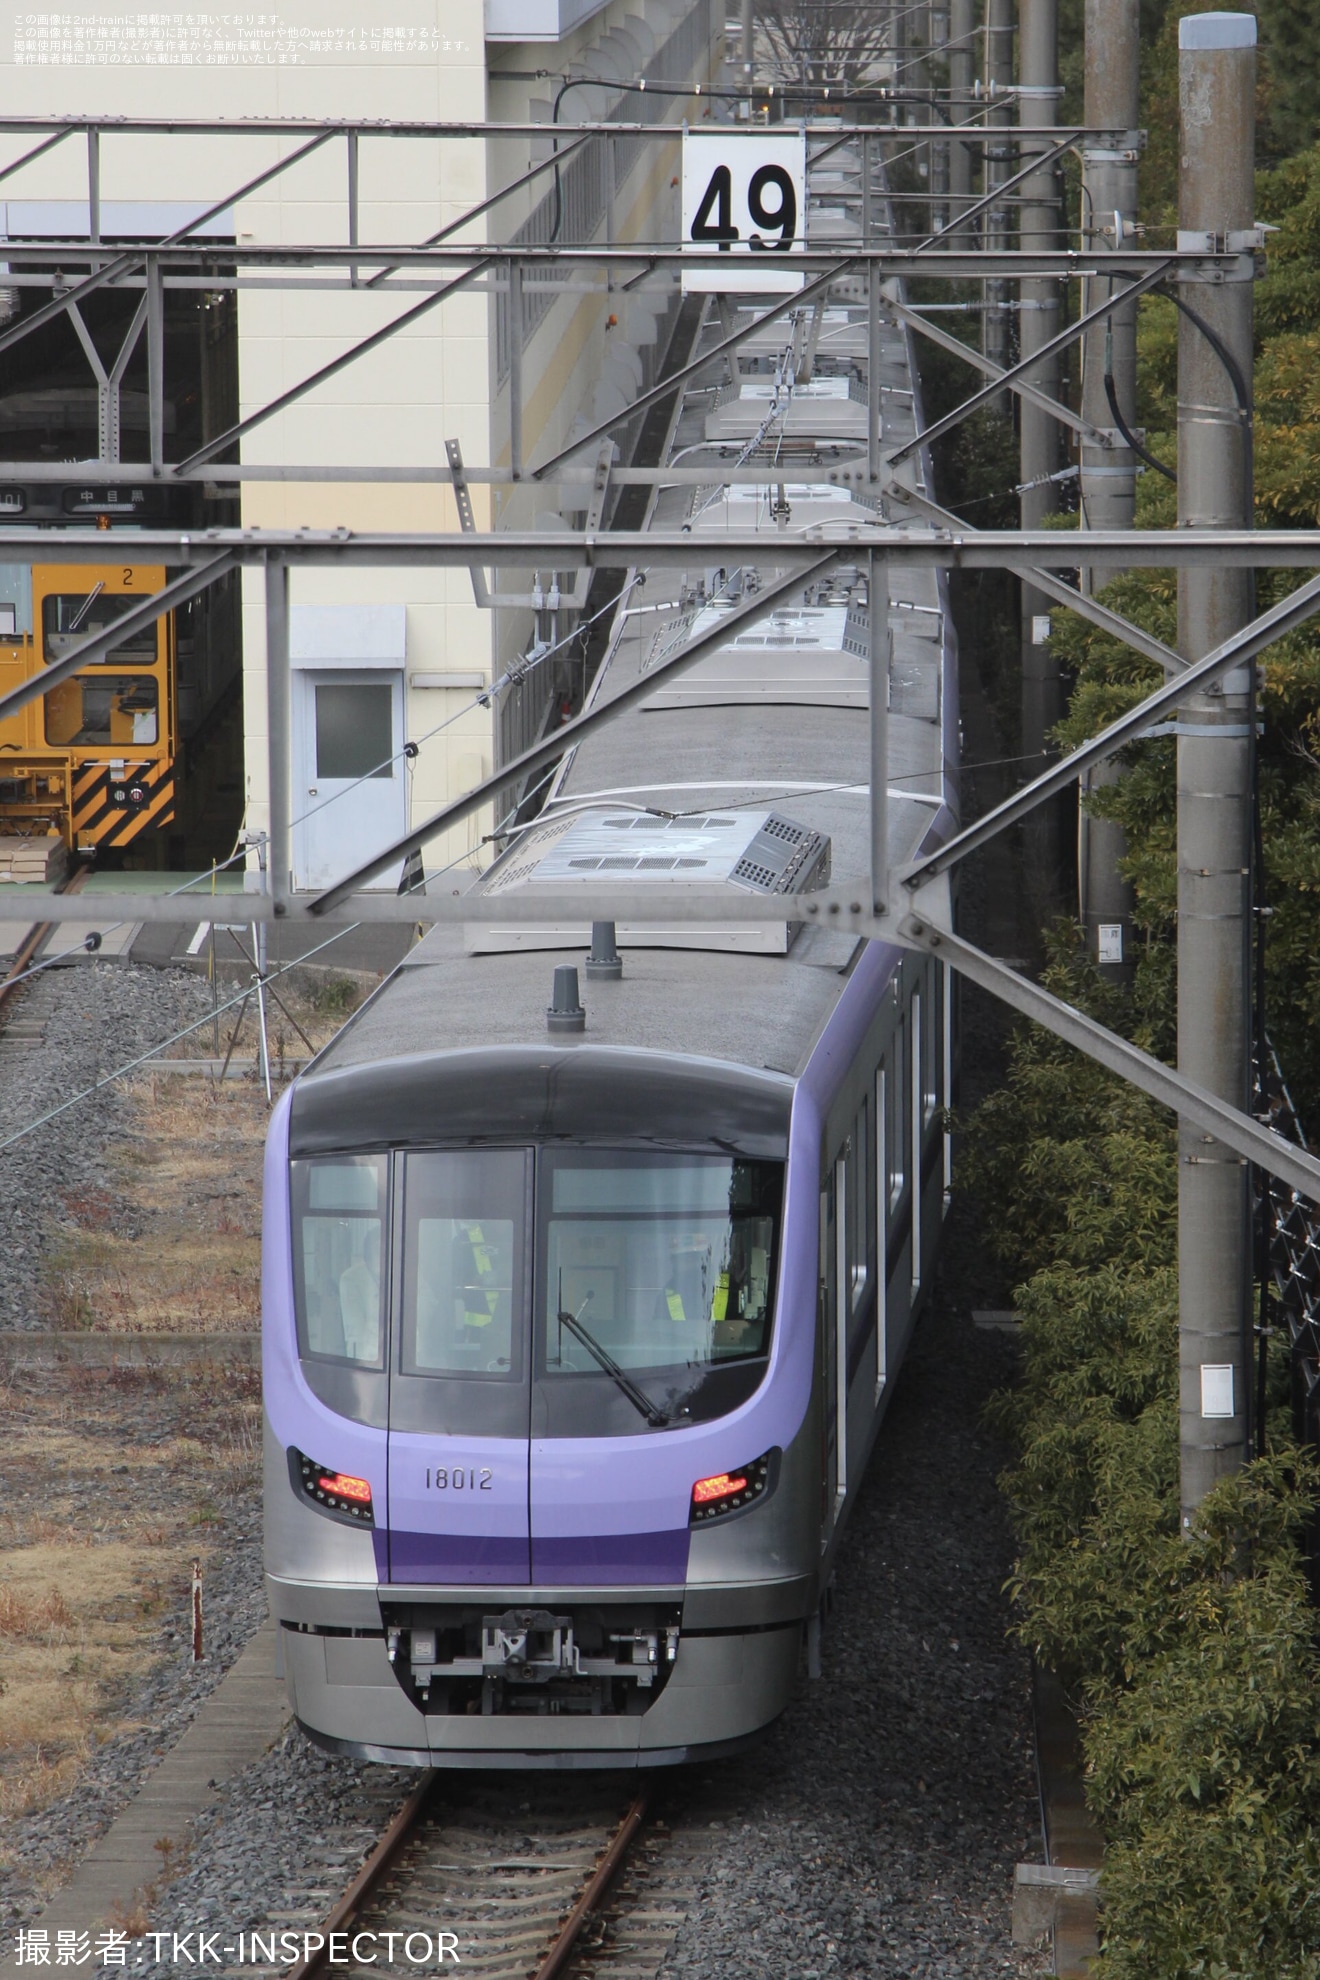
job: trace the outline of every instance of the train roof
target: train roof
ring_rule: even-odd
[[[554,964],[584,956],[589,917],[572,926],[536,918],[537,885],[605,871],[630,879],[647,905],[634,930],[620,923],[621,981],[583,981],[584,1046],[675,1054],[796,1077],[836,1004],[863,945],[844,931],[788,924],[767,888],[765,922],[683,927],[680,899],[685,878],[748,886],[759,845],[827,846],[835,883],[867,872],[869,744],[866,680],[869,624],[863,572],[845,570],[743,633],[580,744],[557,774],[543,812],[468,889],[524,892],[526,922],[435,925],[305,1077],[309,1084],[343,1070],[439,1052],[545,1047]],[[653,525],[693,529],[691,570],[632,574],[591,699],[606,702],[759,586],[773,582],[776,544],[817,525],[826,533],[876,517],[843,487],[794,485],[791,461],[768,469],[765,485],[729,487],[719,476],[730,449],[708,439],[713,411],[744,405],[740,427],[765,416],[767,375],[744,372],[739,389],[686,390],[670,434],[670,457],[711,464],[710,485],[660,490],[650,510]],[[892,572],[888,608],[892,642],[888,802],[891,858],[901,864],[948,827],[957,767],[946,759],[945,693],[956,662],[943,585],[935,572]],[[830,388],[803,403],[865,410],[864,357],[857,357],[857,307],[832,303],[816,355]],[[890,439],[909,437],[920,401],[905,332],[889,323],[883,337],[883,430]],[[756,571],[731,572],[719,563],[719,529],[732,519],[764,529],[767,555]],[[715,317],[702,335],[713,343],[722,333]]]

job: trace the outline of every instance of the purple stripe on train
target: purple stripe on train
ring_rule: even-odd
[[[395,1529],[390,1533],[390,1581],[397,1584],[491,1584],[528,1581],[531,1576],[527,1536],[469,1535],[439,1532],[429,1533]]]
[[[535,1536],[533,1542],[533,1580],[570,1586],[621,1585],[636,1583],[680,1585],[686,1580],[690,1533],[686,1529],[628,1534],[591,1534],[555,1538]]]

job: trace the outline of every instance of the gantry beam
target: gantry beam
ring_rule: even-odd
[[[137,561],[182,566],[201,564],[225,550],[240,565],[259,565],[276,552],[293,566],[436,567],[467,569],[470,563],[563,569],[638,566],[692,570],[733,556],[766,570],[808,561],[828,547],[856,555],[872,549],[895,565],[926,569],[1070,569],[1102,560],[1136,567],[1320,568],[1320,530],[1253,532],[1240,530],[1022,531],[946,531],[934,527],[878,524],[872,527],[842,520],[837,525],[813,524],[798,534],[733,527],[720,533],[718,545],[683,530],[633,531],[357,532],[349,530],[172,529],[135,526],[131,534],[87,528],[3,527],[0,540],[12,560],[70,564],[121,563],[128,542]],[[720,479],[725,470],[713,463],[707,479]],[[781,467],[776,478],[792,482],[793,474]]]
[[[1222,642],[1201,660],[1189,665],[1137,705],[948,842],[939,851],[919,861],[904,877],[904,885],[914,889],[949,869],[1127,743],[1135,741],[1164,715],[1173,713],[1190,693],[1205,689],[1320,611],[1320,576],[1305,582],[1279,603]],[[1258,553],[1271,565],[1270,540],[1265,534],[1255,537]]]

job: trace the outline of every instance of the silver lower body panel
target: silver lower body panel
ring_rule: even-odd
[[[778,1627],[681,1637],[672,1673],[647,1710],[635,1714],[509,1713],[480,1717],[422,1712],[405,1693],[390,1664],[383,1636],[326,1636],[304,1629],[281,1629],[285,1678],[294,1712],[307,1734],[320,1745],[367,1760],[446,1767],[648,1767],[713,1757],[759,1735],[782,1713],[791,1696],[799,1661],[801,1627],[791,1623]]]

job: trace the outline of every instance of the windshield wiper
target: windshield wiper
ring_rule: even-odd
[[[561,1307],[556,1318],[561,1328],[567,1327],[611,1378],[625,1396],[653,1428],[667,1427],[670,1417],[660,1411],[581,1322],[579,1317]]]

